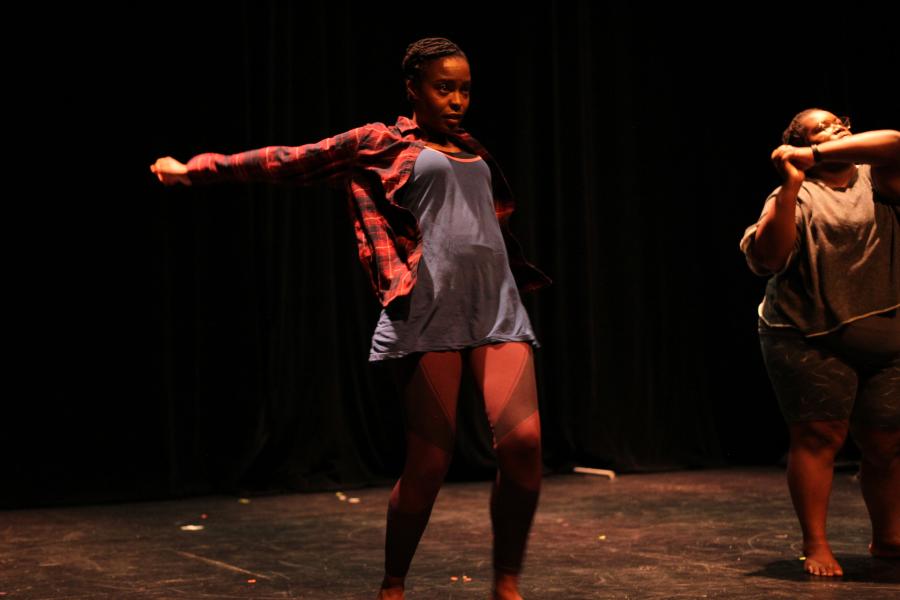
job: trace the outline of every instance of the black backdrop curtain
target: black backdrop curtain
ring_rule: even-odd
[[[409,114],[398,68],[407,44],[423,36],[449,36],[467,52],[473,72],[472,105],[465,126],[497,156],[518,197],[513,226],[529,257],[555,280],[553,287],[525,299],[543,348],[536,353],[547,466],[561,471],[578,464],[632,471],[776,461],[785,449],[784,429],[760,359],[755,332],[755,310],[765,283],[748,272],[736,243],[777,181],[767,158],[792,114],[812,105],[851,115],[858,130],[898,126],[895,99],[884,89],[899,63],[886,20],[874,15],[846,19],[839,38],[803,16],[731,10],[729,14],[656,13],[601,3],[542,3],[533,10],[477,7],[464,16],[428,14],[415,5],[384,9],[338,1],[320,5],[256,2],[142,9],[120,14],[69,15],[46,29],[46,42],[64,49],[48,72],[36,68],[28,76],[54,92],[35,103],[30,216],[23,277],[25,328],[19,354],[28,383],[10,397],[4,427],[4,506],[167,497],[216,491],[317,490],[391,481],[399,472],[404,453],[399,408],[385,370],[367,365],[369,341],[379,309],[358,261],[343,194],[334,190],[253,184],[164,189],[147,170],[150,162],[166,154],[185,161],[195,154],[312,142],[364,123]],[[490,477],[492,464],[489,428],[468,381],[461,400],[460,435],[451,478]]]

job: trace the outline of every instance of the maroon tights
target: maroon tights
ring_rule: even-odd
[[[456,409],[463,363],[468,362],[485,403],[486,412],[492,429],[499,470],[493,485],[490,505],[494,544],[494,569],[516,575],[521,569],[528,534],[537,503],[541,479],[540,426],[531,346],[523,342],[508,342],[481,346],[461,351],[431,352],[406,357],[393,361],[394,374],[403,396],[407,445],[406,460],[402,474],[392,491],[388,508],[385,571],[391,577],[405,577],[417,545],[427,523],[435,500],[451,461],[456,431]]]

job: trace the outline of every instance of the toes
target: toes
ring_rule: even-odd
[[[804,565],[804,568],[807,573],[813,575],[819,575],[819,564],[815,561],[813,561],[807,558]]]
[[[828,577],[833,576],[836,574],[840,575],[842,573],[837,565],[820,563],[816,561],[810,561],[808,558],[805,567],[806,572],[812,575]]]
[[[806,566],[806,572],[812,575],[825,577],[842,576],[843,572],[839,565],[835,564],[825,564],[811,563]]]

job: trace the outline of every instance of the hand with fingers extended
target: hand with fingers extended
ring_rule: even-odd
[[[186,165],[171,157],[161,157],[154,164],[150,166],[150,169],[164,185],[170,186],[180,183],[184,185],[192,185],[187,173],[188,169]]]

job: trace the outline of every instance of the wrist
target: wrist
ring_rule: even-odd
[[[812,144],[811,147],[812,155],[814,163],[817,164],[821,163],[823,159],[820,151],[817,144]]]
[[[802,185],[805,180],[805,173],[802,171],[798,171],[787,176],[782,183],[782,188],[787,192],[789,192],[795,195],[800,190]]]

